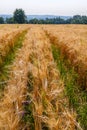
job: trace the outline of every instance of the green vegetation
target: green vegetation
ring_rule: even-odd
[[[9,71],[10,73],[9,68],[8,66],[12,64],[14,59],[15,59],[15,55],[18,49],[22,47],[22,43],[24,39],[25,35],[27,31],[24,31],[19,35],[20,36],[15,39],[14,47],[13,48],[11,47],[8,53],[4,58],[3,56],[3,61],[0,65],[0,98],[2,95],[2,93],[1,93],[5,86],[9,76]]]
[[[75,15],[73,17],[66,19],[61,18],[61,17],[52,18],[48,19],[50,18],[43,19],[39,19],[33,18],[35,19],[28,20],[25,13],[23,9],[16,9],[13,14],[13,17],[8,18],[7,17],[5,21],[3,17],[0,17],[0,24],[5,24],[3,23],[12,24],[17,24],[15,23],[22,24],[26,23],[29,24],[87,24],[87,16]]]
[[[28,21],[26,17],[25,18],[25,14],[21,11],[21,15],[22,14],[21,16],[19,11],[16,11],[15,15],[13,16],[15,17],[8,18],[6,19],[6,23],[10,24],[19,23],[35,24],[87,24],[87,16],[84,16],[76,15],[71,18],[65,20],[65,19],[59,17],[50,19],[49,18],[43,19],[37,19],[35,18]],[[17,12],[20,16],[18,18]]]
[[[4,24],[4,18],[2,17],[0,17],[0,24]]]
[[[26,129],[29,128],[30,130],[34,130],[35,127],[34,124],[33,109],[33,106],[31,97],[30,97],[29,93],[31,93],[33,89],[33,79],[34,81],[32,73],[29,73],[28,75],[28,79],[29,79],[27,84],[27,88],[28,94],[26,98],[26,100],[23,104],[24,108],[24,115],[22,116],[22,120],[21,120],[23,124],[24,122],[24,126],[26,123]]]
[[[16,9],[14,12],[13,17],[14,23],[17,23],[22,24],[26,22],[26,18],[24,10],[20,9]]]
[[[24,114],[22,118],[22,124],[23,122],[25,126],[26,123],[26,128],[29,128],[30,130],[34,130],[35,126],[34,125],[34,121],[32,109],[33,108],[32,104],[30,100],[30,96],[27,96],[26,100],[23,105],[24,105]]]
[[[57,64],[57,66],[60,72],[61,76],[61,77],[64,81],[66,94],[67,95],[69,99],[70,107],[73,107],[74,111],[75,109],[77,113],[77,120],[79,124],[80,122],[81,127],[85,130],[87,130],[87,93],[84,89],[84,91],[80,88],[82,87],[79,87],[77,83],[78,75],[74,70],[74,68],[68,67],[68,60],[64,58],[61,54],[61,53],[60,49],[53,45],[52,46],[52,51],[54,59]]]
[[[6,23],[9,24],[14,24],[14,20],[12,16],[11,18],[6,18]]]

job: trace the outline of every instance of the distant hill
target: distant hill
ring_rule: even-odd
[[[13,15],[1,14],[0,17],[3,17],[4,19],[12,17]]]
[[[30,20],[35,18],[39,20],[40,19],[44,19],[45,20],[47,18],[52,19],[50,18],[55,18],[59,17],[65,20],[71,18],[71,16],[62,16],[50,15],[27,15],[27,19]],[[3,17],[4,19],[12,17],[14,15],[1,14],[0,17]]]
[[[50,18],[55,18],[59,17],[64,19],[65,20],[71,17],[72,16],[62,16],[50,15],[27,15],[27,19],[30,20],[35,18],[38,19],[44,19],[45,20],[47,18],[52,19]]]

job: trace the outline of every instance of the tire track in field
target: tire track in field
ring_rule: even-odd
[[[27,84],[27,76],[29,68],[28,66],[29,56],[29,52],[30,54],[29,49],[30,45],[28,43],[28,37],[29,37],[31,33],[30,34],[30,30],[29,30],[26,36],[25,40],[21,49],[20,48],[18,54],[16,54],[16,58],[12,66],[10,66],[11,73],[9,79],[8,83],[4,92],[4,96],[1,101],[0,104],[0,130],[17,130],[21,129],[19,128],[19,124],[21,116],[22,102],[25,97],[26,88]]]
[[[75,127],[77,124],[75,120],[75,113],[71,110],[69,109],[67,97],[65,95],[64,90],[64,86],[63,81],[61,81],[59,72],[56,68],[56,64],[54,62],[52,54],[51,45],[49,40],[46,36],[44,31],[38,26],[37,26],[33,28],[31,32],[31,48],[30,61],[29,78],[30,78],[28,82],[29,82],[29,88],[28,90],[29,100],[26,101],[26,105],[29,101],[29,104],[27,110],[27,118],[25,113],[24,118],[27,119],[27,120],[25,128],[26,129],[32,130],[33,128],[36,130],[47,130],[45,129],[54,130],[75,130]],[[31,112],[33,117],[28,117],[30,116],[28,115],[30,112],[30,103],[31,105]],[[31,118],[35,121],[32,122]],[[33,126],[30,125],[34,122]],[[29,113],[28,111],[29,108]]]
[[[10,44],[10,48],[9,47],[9,45],[5,45],[7,46],[5,47],[10,49],[7,49],[9,50],[7,54],[6,52],[6,55],[3,56],[2,54],[0,57],[1,58],[3,59],[1,61],[3,62],[0,62],[0,98],[2,98],[3,94],[4,88],[6,85],[8,81],[10,67],[9,67],[13,62],[15,58],[16,52],[17,54],[18,49],[22,47],[22,43],[24,39],[27,32],[27,30],[21,30],[21,34],[20,32],[17,34],[15,35],[17,35],[15,39],[14,37],[11,43],[8,44]],[[4,54],[6,50],[4,48],[4,52]],[[2,53],[3,51],[3,50],[1,51]],[[4,47],[4,42],[3,45]],[[13,45],[12,43],[13,41]]]

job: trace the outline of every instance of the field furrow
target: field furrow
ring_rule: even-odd
[[[62,80],[60,79],[60,75],[58,69],[57,71],[56,65],[54,62],[53,55],[52,57],[51,45],[49,40],[46,36],[43,30],[39,27],[34,27],[32,30],[29,44],[31,44],[30,56],[30,60],[28,78],[28,86],[27,91],[28,91],[27,95],[26,100],[24,103],[24,114],[22,120],[23,124],[24,122],[25,129],[34,130],[32,129],[39,130],[59,130],[65,130],[63,129],[69,130],[73,130],[76,128],[74,127],[79,127],[79,129],[81,129],[79,125],[76,121],[76,119],[75,121],[76,115],[74,111],[69,109],[69,106],[67,97],[65,95],[64,85]]]
[[[16,54],[16,59],[15,59],[13,64],[10,67],[10,74],[8,83],[4,92],[4,96],[1,101],[0,104],[0,130],[17,130],[17,129],[19,130],[19,124],[21,116],[21,114],[22,102],[25,97],[24,95],[26,91],[27,81],[27,76],[29,68],[28,69],[29,53],[29,47],[30,45],[28,43],[28,38],[30,35],[30,33],[28,33],[22,47],[18,52],[18,54]]]
[[[11,39],[9,39],[13,41],[9,41],[6,39],[4,39],[8,41],[6,41],[7,43],[5,48],[5,42],[3,42],[3,49],[5,50],[1,50],[1,54],[0,59],[1,57],[0,68],[0,97],[2,97],[3,93],[3,91],[2,91],[6,85],[7,81],[9,77],[9,73],[10,67],[9,67],[12,63],[14,61],[17,50],[22,47],[22,43],[24,39],[25,35],[27,32],[27,30],[23,30],[19,31],[15,33],[16,35]]]
[[[86,38],[87,31],[86,33],[87,29],[87,26],[83,25],[84,26],[77,25],[79,26],[75,25],[70,25],[72,26],[68,25],[62,26],[63,25],[58,26],[57,25],[53,26],[49,26],[43,27],[45,30],[47,34],[48,35],[49,35],[51,42],[55,44],[60,50],[61,55],[64,57],[65,60],[66,58],[68,63],[65,63],[70,67],[71,65],[71,67],[73,66],[75,70],[78,74],[78,84],[84,89],[86,89],[87,87],[87,36]]]
[[[10,34],[8,30],[8,33],[5,34],[4,32],[2,37],[1,35],[0,42],[0,63],[1,65],[4,60],[6,56],[13,47],[14,47],[15,43],[15,42],[18,38],[23,32],[24,31],[28,30],[27,29],[25,25],[25,27],[21,29],[17,29],[12,31],[11,32]]]
[[[79,26],[75,29],[76,26],[72,25],[74,26],[56,26],[56,28],[52,26],[47,26],[47,28],[44,28],[45,32],[47,36],[50,40],[52,47],[52,51],[54,59],[57,64],[58,70],[60,71],[61,77],[64,81],[64,82],[66,93],[69,99],[69,103],[71,107],[76,110],[77,116],[77,120],[80,124],[81,127],[85,130],[87,129],[87,95],[86,86],[87,78],[86,80],[87,73],[86,75],[87,66],[86,57],[87,59],[86,47],[87,47],[86,43],[86,39],[85,35],[86,30],[83,28],[87,26],[83,26],[81,27]],[[66,33],[70,33],[71,29],[72,30],[71,35],[70,35],[66,37]],[[81,31],[80,33],[78,30],[79,28]],[[84,42],[80,41],[83,39],[84,39]],[[82,60],[80,61],[79,62],[79,57]],[[53,31],[55,28],[55,32]],[[75,38],[76,35],[76,40]],[[76,55],[75,53],[76,51]]]

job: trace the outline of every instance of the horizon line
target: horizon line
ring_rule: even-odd
[[[39,15],[46,16],[44,15],[51,16],[67,16],[71,17],[76,15],[87,16],[86,14],[84,15],[80,14],[68,15],[64,15],[52,14],[24,14],[27,15],[31,15],[29,16],[33,15],[37,15],[35,16]],[[0,15],[12,15],[14,14],[10,14],[8,13],[9,14],[2,13]]]

